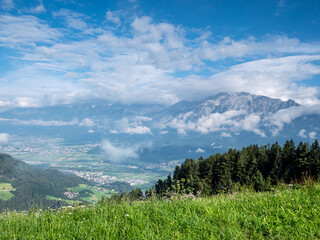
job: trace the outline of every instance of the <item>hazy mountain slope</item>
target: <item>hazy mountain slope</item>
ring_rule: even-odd
[[[236,93],[231,95],[227,93],[221,93],[207,98],[201,101],[190,102],[186,101],[181,101],[169,107],[160,113],[158,116],[164,117],[169,115],[173,116],[177,116],[191,111],[199,115],[214,113],[221,113],[233,110],[238,111],[242,110],[249,114],[252,113],[261,113],[263,114],[274,113],[282,109],[285,109],[294,106],[298,106],[298,104],[292,100],[284,101],[263,96],[254,95],[249,93],[242,92],[240,93]]]

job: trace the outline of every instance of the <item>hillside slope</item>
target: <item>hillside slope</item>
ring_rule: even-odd
[[[51,206],[57,203],[46,199],[47,195],[60,198],[64,198],[63,192],[66,191],[66,187],[74,187],[86,181],[74,175],[67,175],[53,169],[43,169],[31,166],[21,161],[14,159],[9,155],[5,154],[0,154],[0,182],[11,184],[14,190],[10,191],[14,196],[6,201],[0,199],[0,211],[7,209],[23,210],[35,205]]]

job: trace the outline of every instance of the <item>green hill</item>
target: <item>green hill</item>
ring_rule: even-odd
[[[76,176],[65,174],[53,169],[43,169],[31,166],[21,161],[14,159],[9,155],[5,154],[0,154],[0,211],[7,209],[23,210],[28,209],[33,206],[38,206],[49,207],[57,204],[57,200],[47,200],[47,195],[58,198],[66,198],[63,192],[67,191],[67,188],[79,186],[79,184],[86,183],[86,181]]]
[[[67,208],[63,210],[35,211],[16,213],[9,212],[0,215],[0,228],[2,239],[320,239],[320,184],[306,187],[298,185],[294,186],[280,185],[274,191],[258,193],[251,191],[243,191],[232,194],[221,194],[213,196],[191,199],[184,196],[177,199],[155,200],[144,200],[132,202],[123,201],[119,203],[115,203],[108,201],[95,205],[83,207]]]

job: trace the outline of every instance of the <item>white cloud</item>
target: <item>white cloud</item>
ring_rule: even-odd
[[[233,136],[229,133],[223,132],[221,134],[222,137],[227,137],[228,138]]]
[[[10,107],[37,107],[45,105],[52,105],[69,103],[77,99],[81,99],[81,96],[89,94],[85,88],[80,88],[71,81],[66,81],[63,79],[58,77],[52,76],[45,71],[33,66],[26,66],[24,67],[8,73],[5,76],[4,81],[0,82],[0,91],[2,98],[13,96],[7,100],[1,99],[0,105]]]
[[[231,119],[238,116],[244,115],[246,113],[243,111],[231,111],[227,111],[223,113],[213,113],[208,115],[204,115],[193,121],[189,119],[194,116],[194,112],[189,112],[178,117],[172,120],[168,125],[173,128],[176,128],[180,134],[186,134],[187,131],[194,131],[206,134],[211,132],[215,132],[223,130],[227,126],[229,127],[235,125],[235,121]]]
[[[14,8],[15,6],[13,0],[2,0],[1,3],[1,8],[5,10],[10,10]]]
[[[308,133],[307,132],[305,129],[301,129],[298,134],[298,136],[305,138],[309,137],[309,138],[313,140],[314,139],[316,138],[316,131],[312,131]]]
[[[265,133],[261,130],[259,128],[260,120],[260,116],[255,114],[250,114],[243,119],[245,120],[240,121],[240,124],[234,124],[236,125],[236,129],[250,131],[254,132],[254,133],[263,137],[266,137]]]
[[[313,131],[309,133],[309,138],[311,139],[315,139],[317,134],[315,133],[317,132]]]
[[[17,97],[10,101],[4,101],[0,100],[0,106],[3,107],[19,107],[23,108],[28,107],[37,107],[41,106],[41,104],[38,99],[34,98],[26,97]]]
[[[160,134],[165,135],[163,134],[168,134],[170,132],[168,131],[161,131]]]
[[[291,107],[287,109],[280,110],[277,112],[273,114],[271,114],[264,119],[265,123],[265,125],[272,128],[273,127],[272,131],[273,135],[277,135],[283,128],[285,124],[289,124],[290,123],[295,119],[304,116],[312,114],[320,115],[320,106],[318,105],[314,105],[310,106],[297,106]]]
[[[147,122],[152,121],[152,118],[145,116],[139,116],[135,117],[136,120],[147,121]]]
[[[145,126],[141,125],[139,117],[137,118],[131,119],[131,121],[130,122],[128,118],[123,118],[115,122],[115,128],[112,133],[119,133],[138,134],[152,134],[151,129]],[[138,122],[135,120],[139,120]],[[148,118],[147,120],[149,120]]]
[[[88,133],[95,133],[95,131],[91,129],[90,130],[89,128]]]
[[[136,127],[129,127],[124,129],[123,131],[124,133],[133,134],[152,134],[151,130],[149,130],[151,129],[145,126],[138,126]]]
[[[19,97],[37,98],[42,104],[53,104],[74,101],[85,98],[99,98],[128,103],[158,103],[171,104],[182,99],[193,100],[223,91],[231,92],[244,91],[284,99],[292,98],[303,104],[319,104],[319,89],[315,87],[308,87],[298,82],[320,74],[320,67],[318,63],[320,51],[319,42],[302,42],[298,39],[281,36],[271,36],[258,40],[251,36],[246,39],[234,40],[227,36],[221,40],[209,39],[210,32],[200,30],[192,32],[195,37],[189,37],[190,29],[165,22],[156,23],[151,17],[129,17],[125,20],[127,24],[125,30],[127,34],[119,34],[119,29],[114,29],[114,24],[120,24],[124,17],[120,12],[106,12],[107,22],[90,24],[90,17],[80,13],[65,9],[53,12],[53,17],[64,20],[67,28],[54,28],[38,18],[29,16],[0,15],[0,46],[14,48],[20,56],[17,68],[2,74],[0,78],[6,80],[7,84],[0,82],[1,105],[4,105],[7,101],[12,102],[12,97],[17,91],[11,90],[23,84],[23,91],[20,92]],[[229,68],[213,69],[214,61],[218,67],[223,59],[231,59],[233,63]],[[43,82],[38,75],[51,82],[51,87],[38,91]],[[27,65],[31,74],[23,76]],[[77,38],[71,38],[72,34],[77,34]],[[203,70],[209,74],[203,75]],[[33,80],[36,75],[37,81]]]
[[[106,12],[106,19],[116,25],[117,27],[121,25],[121,21],[119,15],[118,16],[119,12],[113,12],[109,10],[109,11]]]
[[[225,37],[224,39],[217,43],[211,43],[207,41],[203,41],[200,48],[196,50],[202,59],[209,59],[215,61],[227,58],[237,58],[246,57],[252,55],[258,55],[273,54],[277,55],[283,53],[291,53],[295,54],[308,53],[320,53],[320,47],[313,45],[315,44],[301,43],[299,39],[293,38],[288,38],[285,36],[274,36],[270,35],[270,36],[264,39],[257,41],[254,37],[250,37],[246,39],[235,41],[229,37]]]
[[[298,136],[302,137],[303,138],[307,138],[306,131],[305,129],[301,129],[298,134]]]
[[[129,147],[119,146],[107,140],[104,140],[101,146],[102,148],[110,159],[110,160],[119,161],[132,158],[135,159],[139,157],[139,156],[138,152],[141,147],[139,146],[133,146]]]
[[[39,13],[43,13],[46,12],[46,9],[42,2],[40,2],[40,4],[27,10],[27,12],[31,13],[35,13],[35,14]]]
[[[8,143],[10,139],[10,135],[6,133],[0,133],[0,145],[3,144],[7,144]]]
[[[13,105],[15,106],[24,108],[25,107],[39,107],[40,105],[38,100],[33,98],[27,97],[16,97],[14,100]]]
[[[95,126],[95,123],[92,119],[86,118],[82,120],[79,124],[79,126],[91,127]]]
[[[31,16],[20,16],[4,15],[0,15],[0,46],[16,47],[22,45],[29,45],[28,49],[32,51],[32,47],[30,49],[30,45],[35,46],[32,44],[39,42],[48,43],[52,43],[60,37],[61,33],[56,29],[51,28],[43,21],[38,18]]]
[[[265,133],[259,128],[261,121],[260,116],[256,114],[248,114],[242,110],[239,111],[231,110],[222,113],[218,113],[204,114],[194,120],[191,119],[195,117],[195,115],[193,112],[189,112],[174,119],[167,124],[172,128],[176,128],[179,134],[187,134],[187,131],[191,131],[198,132],[205,134],[222,131],[221,137],[231,137],[227,133],[223,132],[224,130],[229,129],[235,131],[251,131],[260,136],[265,137]]]
[[[199,148],[198,148],[194,151],[197,153],[202,153],[206,152],[206,150]]]
[[[223,148],[223,145],[218,145],[220,146],[213,146],[214,149],[218,149]]]
[[[78,30],[84,30],[87,28],[87,24],[85,20],[85,15],[82,14],[68,9],[60,9],[59,11],[55,12],[53,12],[53,16],[56,17],[60,17],[64,19],[68,27],[71,28]]]
[[[259,95],[263,95],[284,100],[293,99],[302,104],[319,104],[318,96],[320,91],[315,87],[309,87],[297,84],[302,80],[308,79],[320,73],[320,65],[311,62],[320,60],[320,55],[300,55],[295,56],[272,58],[256,60],[235,65],[224,71],[210,76],[209,78],[205,78],[197,76],[188,76],[184,81],[177,85],[173,85],[174,90],[179,98],[185,96],[190,99],[195,99],[195,96],[208,96],[222,91],[229,92],[238,92],[243,91]]]

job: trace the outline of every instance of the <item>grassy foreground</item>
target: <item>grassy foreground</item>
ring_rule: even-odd
[[[296,189],[285,187],[272,192],[257,193],[247,192],[225,195],[221,195],[204,198],[142,201],[130,203],[123,202],[119,204],[102,203],[97,205],[56,211],[31,211],[27,213],[4,213],[0,215],[0,239],[7,239],[252,239],[320,239],[320,185]]]

